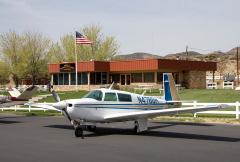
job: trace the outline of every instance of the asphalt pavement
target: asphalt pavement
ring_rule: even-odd
[[[17,161],[29,162],[58,161],[74,161],[109,162],[128,161],[132,162],[136,161],[141,162],[153,161],[174,162],[186,161],[203,162],[223,162],[240,161],[240,125],[205,124],[174,122],[150,122],[149,127],[149,131],[136,136],[132,131],[133,126],[132,122],[105,124],[101,124],[97,125],[97,133],[87,132],[85,139],[75,138],[73,128],[65,118],[61,117],[29,117],[0,114],[0,162]]]

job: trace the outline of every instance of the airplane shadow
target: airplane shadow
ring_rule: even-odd
[[[43,127],[53,128],[66,129],[70,130],[74,130],[73,126],[71,125],[47,125],[49,126],[45,126]]]
[[[22,123],[18,121],[17,121],[3,120],[0,119],[0,124],[11,124]]]
[[[0,124],[11,124],[22,123],[22,122],[14,120],[4,120],[7,119],[16,119],[16,117],[0,117]]]
[[[185,122],[176,122],[172,121],[170,122],[164,121],[166,122],[158,121],[151,121],[151,123],[160,124],[164,124],[179,125],[194,126],[215,126],[213,124],[203,123],[199,123]]]
[[[149,130],[161,128],[172,126],[179,125],[194,126],[215,126],[211,124],[200,123],[196,123],[182,122],[159,122],[155,121],[150,123],[157,124],[159,124],[154,126],[149,126],[148,128]],[[161,125],[162,124],[164,125]]]
[[[226,137],[222,136],[206,135],[197,134],[187,133],[173,132],[163,131],[153,130],[155,129],[167,127],[175,125],[176,124],[172,124],[172,122],[168,122],[170,123],[166,125],[155,126],[149,127],[149,130],[145,132],[140,133],[136,135],[131,128],[117,128],[101,127],[97,127],[97,129],[94,133],[92,132],[85,132],[85,137],[96,137],[112,135],[130,135],[143,136],[156,137],[167,138],[186,139],[205,140],[209,141],[213,141],[232,142],[239,142],[240,140],[240,138]],[[44,127],[53,128],[66,129],[70,130],[74,130],[73,126],[69,125],[49,125]],[[199,126],[210,126],[212,125],[206,124],[199,124]]]

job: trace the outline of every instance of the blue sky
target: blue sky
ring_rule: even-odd
[[[0,0],[0,33],[12,30],[19,32],[31,31],[36,32],[40,32],[56,41],[62,36],[67,33],[73,32],[74,30],[90,24],[97,24],[101,25],[105,35],[115,36],[120,45],[120,54],[127,54],[135,52],[146,52],[161,55],[172,53],[181,52],[185,50],[186,45],[194,48],[205,49],[208,51],[198,51],[206,53],[216,50],[227,51],[240,44],[240,21],[239,17],[240,13],[240,0],[203,0],[199,1],[195,0],[87,0]]]

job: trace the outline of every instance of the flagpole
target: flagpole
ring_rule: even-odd
[[[77,55],[76,46],[76,30],[75,32],[75,76],[76,74],[75,78],[76,76],[76,81],[75,86],[76,84],[76,91],[77,89],[78,81],[78,77],[77,73],[78,67],[77,69],[78,66],[77,61],[78,63],[77,59]]]

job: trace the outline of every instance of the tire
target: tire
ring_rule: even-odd
[[[87,128],[87,130],[91,132],[95,132],[96,130],[96,126],[94,125],[88,125]]]
[[[83,137],[83,129],[80,127],[76,127],[75,130],[75,137]]]
[[[138,126],[136,124],[134,127],[134,133],[137,134],[138,134]]]

